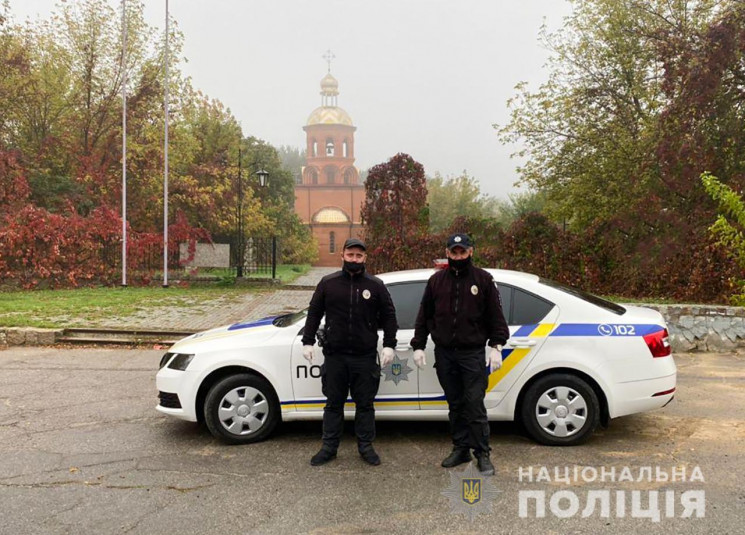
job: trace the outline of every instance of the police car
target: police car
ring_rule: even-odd
[[[620,305],[534,275],[506,270],[489,270],[498,285],[511,335],[502,352],[503,366],[489,375],[485,403],[490,420],[520,420],[529,435],[541,444],[566,446],[579,444],[588,439],[599,424],[606,425],[613,418],[663,407],[672,400],[676,387],[676,369],[663,316],[648,308]],[[192,335],[174,344],[162,358],[156,380],[160,412],[186,421],[203,421],[213,435],[228,443],[250,443],[267,438],[281,421],[321,419],[325,400],[321,390],[322,351],[317,347],[312,365],[303,358],[301,339],[307,311],[230,325]],[[381,370],[380,387],[375,403],[377,419],[420,420],[447,420],[447,404],[434,370],[433,342],[427,342],[427,365],[422,369],[416,368],[410,343],[423,290],[434,270],[412,270],[379,275],[391,293],[397,312],[399,342],[393,362]],[[347,404],[348,416],[354,414],[351,398]]]

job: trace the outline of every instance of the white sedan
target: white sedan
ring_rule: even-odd
[[[489,375],[485,403],[490,420],[520,420],[533,440],[550,445],[576,445],[588,439],[599,424],[607,425],[609,419],[662,407],[672,400],[676,386],[676,367],[672,357],[665,320],[657,311],[640,307],[622,306],[533,275],[508,270],[488,270],[497,282],[511,335],[502,352],[503,366]],[[212,434],[228,443],[251,443],[268,437],[280,421],[321,419],[325,402],[321,389],[322,350],[317,347],[312,366],[303,358],[301,341],[306,311],[217,328],[190,336],[174,344],[161,360],[156,382],[159,393],[158,411],[180,419],[205,422]],[[415,367],[409,343],[424,287],[433,270],[413,270],[378,275],[388,287],[395,305],[399,327],[395,361],[381,370],[380,389],[375,401],[376,419],[447,420],[447,402],[435,374],[432,340],[427,345],[427,365],[422,369]],[[348,417],[353,416],[353,403],[348,400]]]

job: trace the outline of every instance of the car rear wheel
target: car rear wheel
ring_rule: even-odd
[[[568,374],[553,374],[541,378],[531,385],[525,393],[521,410],[522,421],[529,435],[539,443],[556,446],[568,446],[581,444],[587,440],[598,426],[600,417],[600,406],[596,393],[588,383],[579,377]]]
[[[276,426],[280,418],[279,402],[271,385],[265,379],[249,374],[239,374],[220,379],[209,391],[205,399],[204,412],[206,426],[214,436],[229,444],[243,444],[256,442],[267,438]]]

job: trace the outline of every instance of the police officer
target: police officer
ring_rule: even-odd
[[[431,276],[425,289],[416,321],[414,337],[411,341],[414,361],[420,368],[427,365],[424,350],[429,334],[435,343],[435,366],[438,379],[447,398],[453,450],[441,463],[446,469],[472,460],[470,449],[474,450],[479,471],[485,475],[494,475],[494,467],[490,460],[489,427],[484,401],[489,372],[501,367],[501,349],[510,335],[501,307],[501,297],[492,276],[484,270],[472,265],[473,243],[467,234],[454,234],[447,239],[446,250],[449,267]]]
[[[349,391],[356,406],[355,427],[359,452],[363,460],[372,465],[379,465],[381,461],[372,444],[375,437],[374,400],[379,388],[380,369],[393,361],[397,326],[394,306],[390,294],[381,280],[365,272],[366,246],[360,239],[352,238],[345,241],[342,253],[343,269],[324,277],[317,286],[311,300],[302,340],[304,357],[312,363],[313,346],[321,319],[325,314],[323,351],[325,358],[321,373],[323,394],[327,397],[323,418],[322,448],[309,462],[314,466],[322,465],[335,458],[343,429],[344,407]],[[380,366],[377,361],[378,327],[383,329],[383,347]]]

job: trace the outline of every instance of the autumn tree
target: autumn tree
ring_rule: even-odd
[[[418,253],[419,247],[427,238],[429,219],[426,201],[427,197],[426,179],[423,166],[407,154],[399,153],[386,162],[372,167],[365,182],[365,200],[361,213],[365,237],[368,243],[369,260],[372,271],[405,269],[429,264],[429,259],[423,260]]]
[[[434,178],[427,180],[427,200],[429,208],[430,229],[436,233],[450,226],[454,219],[459,216],[481,218],[493,217],[497,215],[497,203],[495,199],[487,195],[481,193],[479,183],[475,178],[470,176],[464,171],[461,176],[444,178],[437,172]]]

